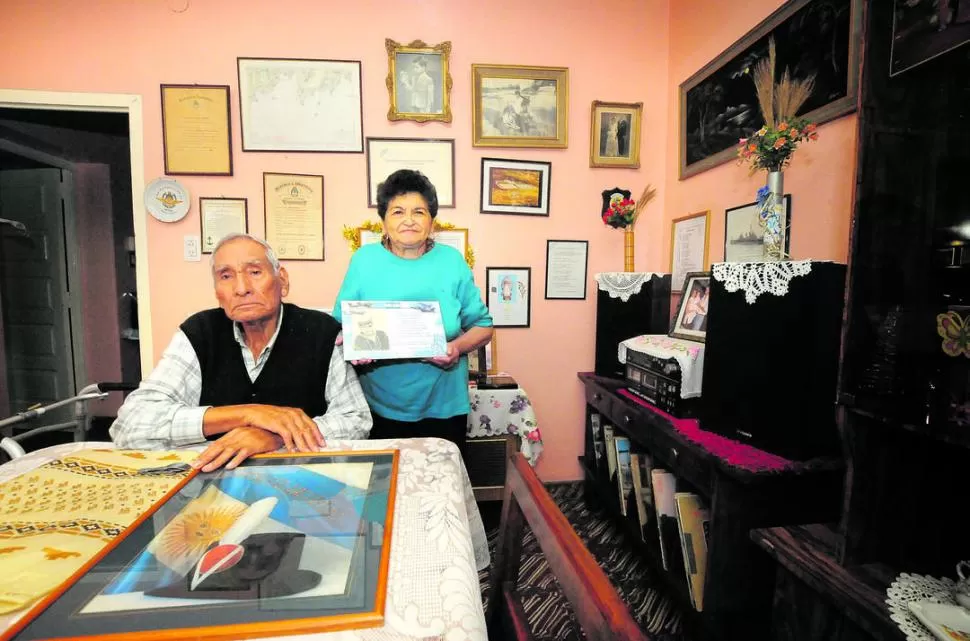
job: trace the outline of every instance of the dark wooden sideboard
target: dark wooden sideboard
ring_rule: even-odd
[[[750,540],[751,529],[791,524],[834,521],[838,517],[844,468],[840,458],[821,458],[768,469],[755,469],[728,461],[698,435],[698,431],[685,431],[684,422],[620,394],[623,382],[589,373],[580,373],[587,405],[585,454],[579,458],[585,472],[586,490],[628,528],[628,533],[663,582],[661,588],[675,600],[686,615],[685,623],[691,638],[756,641],[769,638],[775,570],[772,561]],[[691,605],[685,573],[663,571],[657,539],[642,542],[635,509],[623,517],[615,478],[606,478],[595,465],[589,415],[599,413],[604,423],[614,426],[616,433],[629,436],[632,450],[645,452],[652,456],[654,467],[666,469],[677,477],[678,491],[694,491],[709,507],[711,515],[703,612],[696,612]]]

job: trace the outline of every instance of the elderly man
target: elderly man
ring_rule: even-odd
[[[344,361],[342,347],[335,344],[341,326],[331,316],[281,302],[289,291],[288,275],[267,243],[246,234],[230,234],[218,242],[212,256],[212,271],[219,308],[199,312],[183,322],[151,375],[128,396],[109,432],[116,444],[123,448],[154,449],[183,446],[216,439],[193,464],[207,472],[224,465],[231,470],[250,455],[286,448],[291,451],[314,451],[331,439],[367,439],[372,423],[369,409],[352,366]]]

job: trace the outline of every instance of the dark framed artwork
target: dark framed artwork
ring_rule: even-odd
[[[679,89],[679,145],[680,157],[679,178],[683,179],[736,158],[736,147],[740,138],[748,137],[764,125],[751,73],[756,62],[767,56],[769,39],[773,36],[777,49],[776,73],[780,76],[787,69],[796,79],[815,75],[815,88],[798,115],[819,124],[849,113],[856,108],[862,16],[862,0],[789,0],[715,59],[682,83]]]
[[[970,4],[965,0],[895,0],[890,75],[894,76],[956,48],[970,41]]]
[[[511,214],[537,216],[548,216],[551,178],[551,162],[488,158],[483,158],[481,168],[481,213]]]
[[[399,452],[384,451],[262,455],[248,459],[236,469],[190,474],[66,582],[25,614],[13,630],[21,641],[69,636],[74,639],[141,640],[164,638],[250,638],[381,626],[383,618]]]
[[[757,201],[725,210],[724,262],[762,262],[767,260],[764,254],[763,233],[760,223],[760,206]],[[780,222],[783,238],[783,248],[785,255],[789,255],[792,207],[792,194],[786,194],[784,211]]]
[[[708,308],[710,293],[710,272],[694,272],[686,275],[682,294],[669,336],[692,341],[705,342],[706,335]]]
[[[531,267],[486,267],[486,304],[493,320],[493,327],[530,327],[531,293]]]

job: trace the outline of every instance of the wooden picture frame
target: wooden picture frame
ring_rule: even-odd
[[[432,226],[432,237],[436,242],[440,239],[442,243],[453,247],[462,253],[469,268],[474,268],[475,262],[475,255],[474,250],[469,241],[469,230],[465,228],[458,228],[453,224],[436,218]],[[367,221],[356,227],[343,226],[343,236],[347,240],[352,253],[365,244],[380,243],[384,234],[382,222]]]
[[[266,454],[249,458],[236,469],[203,474],[194,470],[53,592],[28,610],[5,634],[28,640],[61,636],[68,629],[72,638],[112,641],[170,638],[250,638],[376,627],[383,624],[399,456],[396,450]],[[212,541],[184,538],[186,526],[198,519],[217,520],[224,526],[210,530]],[[380,546],[368,540],[368,525],[375,522],[382,524]],[[350,488],[365,504],[357,511],[341,488]],[[262,606],[265,598],[286,602],[289,607]],[[322,589],[343,582],[343,591]],[[275,580],[276,573],[287,576],[285,581]],[[338,555],[345,565],[332,563]]]
[[[263,181],[265,238],[280,260],[323,261],[325,257],[324,177],[320,175],[263,172]]]
[[[478,147],[566,148],[568,144],[568,67],[553,67],[472,64],[472,145]]]
[[[369,137],[366,139],[368,207],[377,208],[377,191],[379,184],[395,171],[402,169],[418,169],[434,184],[437,195],[439,208],[455,208],[455,139],[415,138],[391,138]]]
[[[589,167],[640,168],[640,150],[643,103],[617,103],[593,101],[591,105]]]
[[[686,275],[682,295],[669,333],[670,337],[699,342],[706,342],[707,313],[710,290],[710,280],[711,276],[709,272],[694,272]]]
[[[390,39],[384,39],[388,58],[388,74],[386,80],[390,103],[387,117],[389,121],[409,120],[419,122],[437,121],[452,122],[450,98],[453,83],[450,71],[451,42],[447,41],[436,45],[429,45],[419,39],[405,45]]]
[[[778,54],[776,69],[779,76],[788,68],[800,78],[807,73],[816,72],[815,89],[798,115],[819,125],[856,110],[860,50],[862,42],[862,0],[836,0],[824,3],[807,0],[789,0],[704,67],[679,85],[679,176],[681,180],[736,158],[738,140],[749,136],[764,124],[749,71],[756,61],[767,56],[769,38],[774,37]],[[723,104],[725,96],[730,96],[733,104]]]
[[[549,202],[551,190],[551,162],[490,158],[482,158],[480,208],[481,213],[538,216],[549,216]]]
[[[709,250],[710,242],[710,211],[706,210],[673,219],[671,223],[670,254],[671,292],[679,292],[687,274],[705,271],[710,268]]]
[[[165,175],[231,176],[233,172],[230,106],[230,87],[226,85],[199,85],[161,84],[160,88],[163,138],[163,154]]]
[[[486,374],[493,375],[500,373],[497,362],[497,341],[498,331],[493,331],[492,339],[483,348],[487,365]],[[467,354],[470,377],[473,379],[479,368],[479,350],[475,350]]]
[[[231,198],[199,197],[201,254],[211,254],[216,244],[225,236],[231,233],[248,233],[248,198]]]
[[[492,317],[494,327],[530,327],[531,313],[531,267],[486,267],[486,305]]]
[[[587,291],[589,248],[589,241],[583,240],[570,240],[550,239],[546,241],[545,300],[585,300]]]
[[[361,84],[361,61],[347,60],[263,58],[237,57],[242,145],[243,151],[363,153],[363,118]],[[297,92],[303,97],[294,101]],[[291,91],[294,83],[297,91]]]
[[[763,232],[759,221],[761,208],[757,201],[725,210],[725,228],[723,262],[764,262],[770,260],[764,255]],[[784,210],[780,222],[783,238],[783,250],[785,255],[789,255],[790,247],[792,204],[792,195],[786,193]]]

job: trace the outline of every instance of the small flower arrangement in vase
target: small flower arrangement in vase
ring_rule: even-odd
[[[757,63],[752,73],[760,109],[765,122],[762,128],[750,136],[739,140],[738,154],[739,164],[750,163],[752,173],[762,169],[768,172],[766,186],[758,190],[759,218],[764,233],[763,242],[766,260],[776,261],[787,258],[784,248],[784,233],[780,219],[784,206],[783,172],[801,142],[817,140],[816,124],[795,115],[811,95],[814,88],[814,75],[802,80],[793,79],[786,68],[779,82],[775,83],[776,48],[773,37],[769,41],[769,57]]]
[[[604,224],[616,229],[624,229],[624,270],[628,272],[634,271],[634,227],[639,216],[647,204],[656,195],[656,190],[648,183],[637,202],[629,197],[629,191],[617,189],[603,191],[604,206],[601,215]]]

